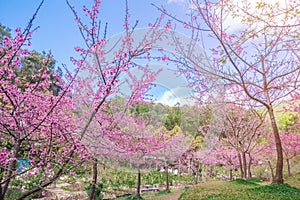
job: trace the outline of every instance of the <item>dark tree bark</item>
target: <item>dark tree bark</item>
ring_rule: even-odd
[[[141,177],[140,168],[138,168],[138,177],[137,190],[136,197],[139,198],[141,197],[140,191],[141,189]]]
[[[273,180],[272,181],[273,184],[282,184],[284,183],[283,176],[283,151],[281,142],[278,129],[275,118],[273,108],[271,107],[268,111],[270,118],[272,127],[275,140],[276,150],[277,159],[276,166],[276,173]]]
[[[166,164],[165,168],[166,178],[166,191],[167,191],[171,190],[169,188],[169,178],[168,171],[168,167]]]
[[[230,169],[230,175],[229,179],[232,180],[233,178],[233,171],[234,170]]]
[[[243,173],[244,173],[243,178],[245,178],[246,180],[247,176],[247,166],[246,153],[244,152],[242,152],[242,159]]]
[[[268,159],[268,163],[271,173],[271,180],[272,178],[271,182],[273,183],[274,177],[274,170],[272,166],[270,161]]]
[[[97,160],[95,157],[93,160],[93,173],[92,184],[89,197],[89,200],[93,200],[95,195],[95,191],[97,184]]]
[[[243,169],[242,160],[240,153],[238,153],[239,166],[241,175],[241,178],[244,178],[244,173]]]
[[[288,170],[288,176],[292,176],[290,164],[290,160],[288,159],[286,159],[287,166]]]
[[[194,184],[197,185],[198,183],[198,173],[196,169],[194,172]]]
[[[250,154],[249,153],[249,157],[248,170],[248,178],[252,178],[251,165],[252,167],[252,160],[253,160]]]

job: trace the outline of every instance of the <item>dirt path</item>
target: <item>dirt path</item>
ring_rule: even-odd
[[[70,187],[71,185],[67,183],[62,183],[64,184],[59,184],[58,186],[54,187],[47,188],[47,189],[50,193],[55,194],[55,195],[59,200],[72,199],[82,199],[86,198],[86,193],[83,191],[74,192],[63,190],[62,187]]]

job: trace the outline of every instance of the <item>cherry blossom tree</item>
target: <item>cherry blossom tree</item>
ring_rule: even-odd
[[[103,37],[100,36],[100,25],[98,17],[100,10],[101,2],[98,0],[94,0],[94,4],[89,8],[83,6],[82,13],[71,5],[68,0],[67,3],[74,14],[77,25],[85,43],[85,47],[76,47],[75,49],[80,55],[79,59],[71,58],[77,68],[74,74],[70,74],[74,80],[72,97],[74,102],[76,115],[81,119],[80,124],[81,128],[79,136],[82,140],[87,141],[85,137],[89,137],[92,134],[104,134],[98,131],[104,131],[105,125],[110,117],[109,104],[110,100],[118,95],[127,100],[126,104],[122,104],[125,108],[118,108],[125,113],[130,107],[136,103],[145,101],[145,95],[150,88],[152,82],[159,71],[154,71],[149,68],[150,56],[150,51],[152,47],[169,27],[168,23],[162,28],[161,23],[162,18],[158,18],[150,30],[138,39],[134,37],[136,27],[138,22],[131,24],[130,15],[128,7],[128,1],[125,1],[126,8],[124,14],[124,25],[123,23],[124,34],[115,42],[106,38],[106,26]],[[95,158],[93,166],[94,172],[90,196],[92,198],[97,179],[97,161]],[[105,132],[107,139],[103,138],[105,142],[109,138],[109,134],[114,135],[117,127],[110,126]],[[139,71],[139,75],[134,74],[134,70]],[[137,62],[142,59],[145,62]],[[127,88],[121,88],[125,84]],[[86,16],[88,20],[84,19]]]
[[[198,136],[195,138],[191,139],[191,143],[188,147],[182,154],[179,158],[178,161],[176,161],[180,167],[182,166],[186,166],[188,170],[188,172],[189,174],[191,169],[194,176],[194,184],[198,184],[199,175],[200,167],[200,161],[202,157],[203,159],[203,155],[199,153],[199,151],[202,147],[202,142],[199,136]],[[204,155],[208,155],[207,152],[205,152]],[[202,172],[203,170],[203,165],[202,167]]]
[[[251,154],[260,141],[260,136],[265,130],[263,126],[264,120],[264,114],[261,114],[252,108],[246,108],[232,104],[227,104],[227,111],[225,115],[226,118],[224,123],[224,127],[221,134],[221,138],[222,142],[235,149],[238,153],[239,163],[240,161],[241,177],[246,179],[248,175],[251,175],[250,168],[251,160],[252,159]],[[247,160],[247,155],[249,156],[248,161]]]
[[[19,67],[22,55],[28,55],[29,51],[22,47],[30,44],[32,20],[36,17],[36,13],[23,33],[17,28],[15,39],[4,36],[1,45],[1,57],[0,61],[1,71],[1,134],[6,140],[1,141],[1,165],[1,198],[4,198],[5,194],[12,179],[19,175],[36,168],[48,170],[50,174],[44,173],[40,183],[22,194],[18,199],[24,198],[35,192],[39,191],[52,183],[63,174],[69,172],[72,167],[82,163],[85,157],[89,157],[87,152],[81,143],[87,133],[96,128],[103,130],[108,116],[107,109],[109,99],[115,96],[117,92],[122,92],[118,84],[123,76],[128,75],[126,81],[131,91],[127,99],[126,109],[138,101],[144,101],[144,96],[150,88],[149,82],[153,81],[158,71],[151,71],[147,63],[137,63],[133,58],[143,57],[146,61],[150,59],[149,52],[153,45],[170,26],[169,22],[159,30],[161,23],[160,17],[149,31],[139,41],[135,41],[132,35],[137,24],[132,25],[133,31],[129,22],[128,2],[126,1],[126,7],[124,25],[125,34],[116,48],[107,49],[108,42],[105,31],[104,37],[100,37],[100,25],[98,20],[100,1],[94,0],[90,8],[83,6],[83,17],[88,18],[88,23],[67,0],[66,1],[74,15],[80,32],[85,43],[86,47],[74,47],[80,55],[80,59],[70,58],[76,67],[75,72],[67,71],[65,79],[56,75],[57,85],[63,89],[55,97],[49,90],[51,83],[48,69],[44,68],[38,71],[39,76],[32,75],[30,83],[26,77],[17,77],[13,69]],[[29,154],[29,167],[21,172],[16,174],[18,159]],[[105,131],[106,138],[113,139],[116,144],[121,145],[117,140],[130,138],[124,137],[116,138],[112,136],[120,130],[110,129]],[[89,199],[93,198],[97,177],[97,161],[94,160],[93,183]],[[130,70],[138,69],[144,72],[141,76],[137,77]],[[42,63],[46,66],[49,60],[45,59]],[[25,82],[20,89],[17,83]],[[146,151],[146,147],[141,147],[139,142],[138,147]],[[149,139],[155,143],[155,137]]]
[[[282,131],[280,135],[282,139],[283,143],[283,147],[284,157],[285,158],[288,170],[288,176],[290,176],[292,175],[290,163],[294,157],[295,157],[300,154],[300,134],[296,132],[286,132]]]
[[[1,171],[0,176],[0,199],[5,199],[7,191],[14,183],[17,187],[25,186],[25,191],[15,199],[23,199],[34,193],[42,190],[55,181],[62,175],[68,173],[75,167],[83,164],[83,159],[89,156],[76,135],[77,129],[76,122],[77,118],[73,114],[73,102],[69,95],[68,85],[61,85],[62,82],[56,82],[64,89],[55,96],[50,88],[52,82],[48,68],[41,68],[37,70],[38,75],[34,74],[30,74],[31,77],[21,76],[15,72],[22,67],[20,62],[22,57],[30,54],[26,47],[30,46],[30,40],[32,33],[31,28],[34,20],[43,2],[42,2],[26,28],[22,33],[20,28],[15,29],[15,37],[11,38],[4,36],[0,47],[1,54],[0,61],[0,91],[1,103],[0,116],[1,120],[0,127],[1,141],[0,139],[1,156],[0,167]],[[34,183],[30,185],[25,185],[26,179],[31,176],[34,180]],[[45,66],[50,62],[51,56],[44,59],[42,64]],[[54,73],[56,80],[63,80],[58,75]],[[25,160],[27,163],[18,164],[19,160]]]
[[[200,161],[206,164],[211,165],[221,164],[225,166],[226,169],[232,170],[238,167],[240,168],[242,178],[249,178],[252,176],[251,167],[257,160],[257,150],[260,146],[262,139],[261,135],[263,135],[267,130],[264,125],[265,112],[260,113],[250,106],[240,105],[231,102],[225,103],[225,113],[224,115],[225,119],[221,121],[222,125],[217,127],[217,131],[220,132],[219,137],[214,140],[218,140],[211,147],[207,147],[209,140],[212,140],[207,136],[210,136],[208,124],[203,124],[199,129],[202,135],[203,146],[199,154]]]
[[[185,59],[178,60],[182,65],[182,71],[191,78],[191,84],[200,92],[207,89],[205,82],[208,79],[214,79],[216,84],[222,83],[226,89],[235,86],[247,96],[253,103],[261,106],[267,110],[274,136],[274,142],[276,145],[276,172],[273,183],[283,184],[283,151],[278,128],[274,113],[274,106],[290,94],[299,89],[299,40],[296,39],[299,34],[299,21],[298,12],[300,5],[298,1],[279,2],[247,1],[229,1],[225,0],[215,1],[204,0],[206,1],[190,0],[190,21],[181,20],[170,14],[164,9],[159,9],[164,13],[181,23],[188,29],[192,31],[193,37],[188,47],[177,42],[179,54]],[[211,54],[209,55],[204,52],[193,51],[194,44],[199,41],[203,43],[206,48],[210,48]],[[200,34],[209,37],[209,45],[206,38],[200,38]],[[202,62],[209,57],[213,62]],[[214,48],[211,41],[216,43]],[[201,78],[204,76],[208,78]]]
[[[175,164],[189,149],[191,145],[191,137],[185,135],[184,133],[179,126],[175,126],[172,130],[168,131],[168,136],[167,142],[168,140],[168,145],[167,145],[163,148],[156,154],[156,158],[159,164],[163,166],[166,174],[166,191],[170,191],[169,182],[169,166]]]
[[[127,163],[134,167],[135,165],[138,170],[138,183],[136,196],[140,198],[141,174],[141,168],[148,166],[153,166],[161,162],[161,152],[169,146],[173,145],[175,136],[170,136],[169,131],[149,125],[149,122],[143,118],[121,112],[117,112],[107,116],[107,120],[102,120],[102,126],[91,126],[96,128],[94,129],[89,129],[84,139],[91,141],[89,147],[93,152],[97,159],[110,163],[110,165],[118,165],[121,163]]]
[[[239,166],[240,165],[238,157],[238,152],[233,148],[229,146],[228,146],[220,141],[209,153],[204,154],[200,155],[200,161],[205,164],[210,165],[215,165],[220,164],[224,166],[224,169],[229,170],[229,179],[232,180],[233,178],[233,170],[237,169]]]

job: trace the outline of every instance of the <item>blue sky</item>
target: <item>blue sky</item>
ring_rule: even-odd
[[[39,30],[33,35],[32,44],[32,48],[40,52],[43,51],[51,51],[58,65],[64,64],[71,65],[69,61],[70,56],[76,56],[73,47],[82,45],[82,39],[78,30],[72,13],[64,0],[45,0],[44,4],[34,22],[34,27],[40,26]],[[132,25],[135,20],[139,20],[139,27],[146,27],[149,22],[153,22],[160,13],[150,4],[163,5],[171,12],[179,16],[184,15],[188,6],[183,1],[185,0],[129,0],[129,8],[132,15],[131,19]],[[0,15],[0,23],[12,29],[19,27],[24,28],[29,20],[32,16],[41,1],[37,0],[0,0],[0,6],[1,10]],[[103,0],[101,3],[100,14],[100,18],[103,23],[108,22],[108,37],[118,33],[122,31],[125,4],[125,0]],[[81,1],[75,0],[69,0],[78,10],[83,6],[82,1],[88,5],[93,1],[89,0]]]
[[[58,66],[65,63],[69,69],[73,68],[69,58],[72,56],[77,57],[74,47],[83,45],[81,37],[72,13],[64,0],[45,0],[45,1],[34,23],[34,27],[41,27],[35,32],[33,36],[31,49],[37,50],[38,52],[47,51],[51,51]],[[188,7],[184,0],[129,0],[129,10],[131,14],[130,23],[134,24],[135,20],[139,20],[138,28],[143,28],[148,27],[148,23],[154,23],[155,19],[161,14],[150,4],[153,3],[158,6],[164,6],[168,11],[174,15],[182,17],[186,14]],[[10,27],[12,30],[18,27],[24,28],[40,3],[40,0],[0,0],[0,23],[5,26]],[[163,103],[170,105],[176,104],[179,98],[186,97],[190,91],[186,90],[184,86],[184,80],[169,73],[163,73],[158,78],[156,84],[159,86],[150,93],[158,94],[157,101]],[[123,27],[125,11],[125,0],[103,0],[101,3],[99,20],[100,19],[103,25],[108,21],[108,38],[109,38],[123,31]],[[80,12],[84,1],[87,7],[91,4],[92,0],[78,1],[80,0],[69,0]],[[168,79],[168,82],[163,81]]]

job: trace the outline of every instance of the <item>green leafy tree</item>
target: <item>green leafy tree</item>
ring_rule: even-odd
[[[181,112],[179,107],[179,103],[178,106],[173,107],[169,108],[168,109],[168,114],[166,116],[166,120],[164,124],[165,128],[170,131],[171,130],[173,130],[175,126],[180,126],[182,120],[181,119],[182,117]]]
[[[3,26],[0,22],[0,41],[2,41],[3,37],[6,36],[11,37],[11,29],[7,27]]]
[[[56,72],[60,77],[63,75],[61,68],[59,68],[55,71],[55,61],[52,55],[50,54],[47,55],[44,51],[42,53],[36,52],[38,51],[32,50],[29,55],[23,56],[20,61],[20,68],[14,68],[17,77],[21,80],[19,84],[17,85],[24,90],[27,87],[23,85],[28,82],[31,83],[36,83],[40,82],[45,79],[41,77],[42,72],[48,70],[47,74],[50,76],[51,83],[49,86],[49,90],[53,91],[54,95],[57,95],[59,90],[62,89],[56,84],[60,80],[54,76],[54,72]],[[10,39],[11,35],[11,29],[8,27],[3,26],[0,22],[0,42],[2,41],[4,36],[8,36]]]
[[[20,87],[25,90],[24,84],[28,82],[33,83],[37,83],[43,80],[45,78],[43,77],[42,76],[42,72],[47,71],[47,74],[50,78],[51,82],[49,86],[49,90],[53,91],[53,95],[57,95],[60,89],[60,87],[56,84],[59,82],[58,78],[54,75],[55,69],[55,61],[52,55],[48,54],[48,56],[45,52],[41,53],[36,52],[38,51],[33,50],[30,54],[21,58],[21,67],[14,70],[16,70],[17,77],[21,78]],[[60,71],[60,75],[62,75],[61,70],[59,67],[58,71]]]

